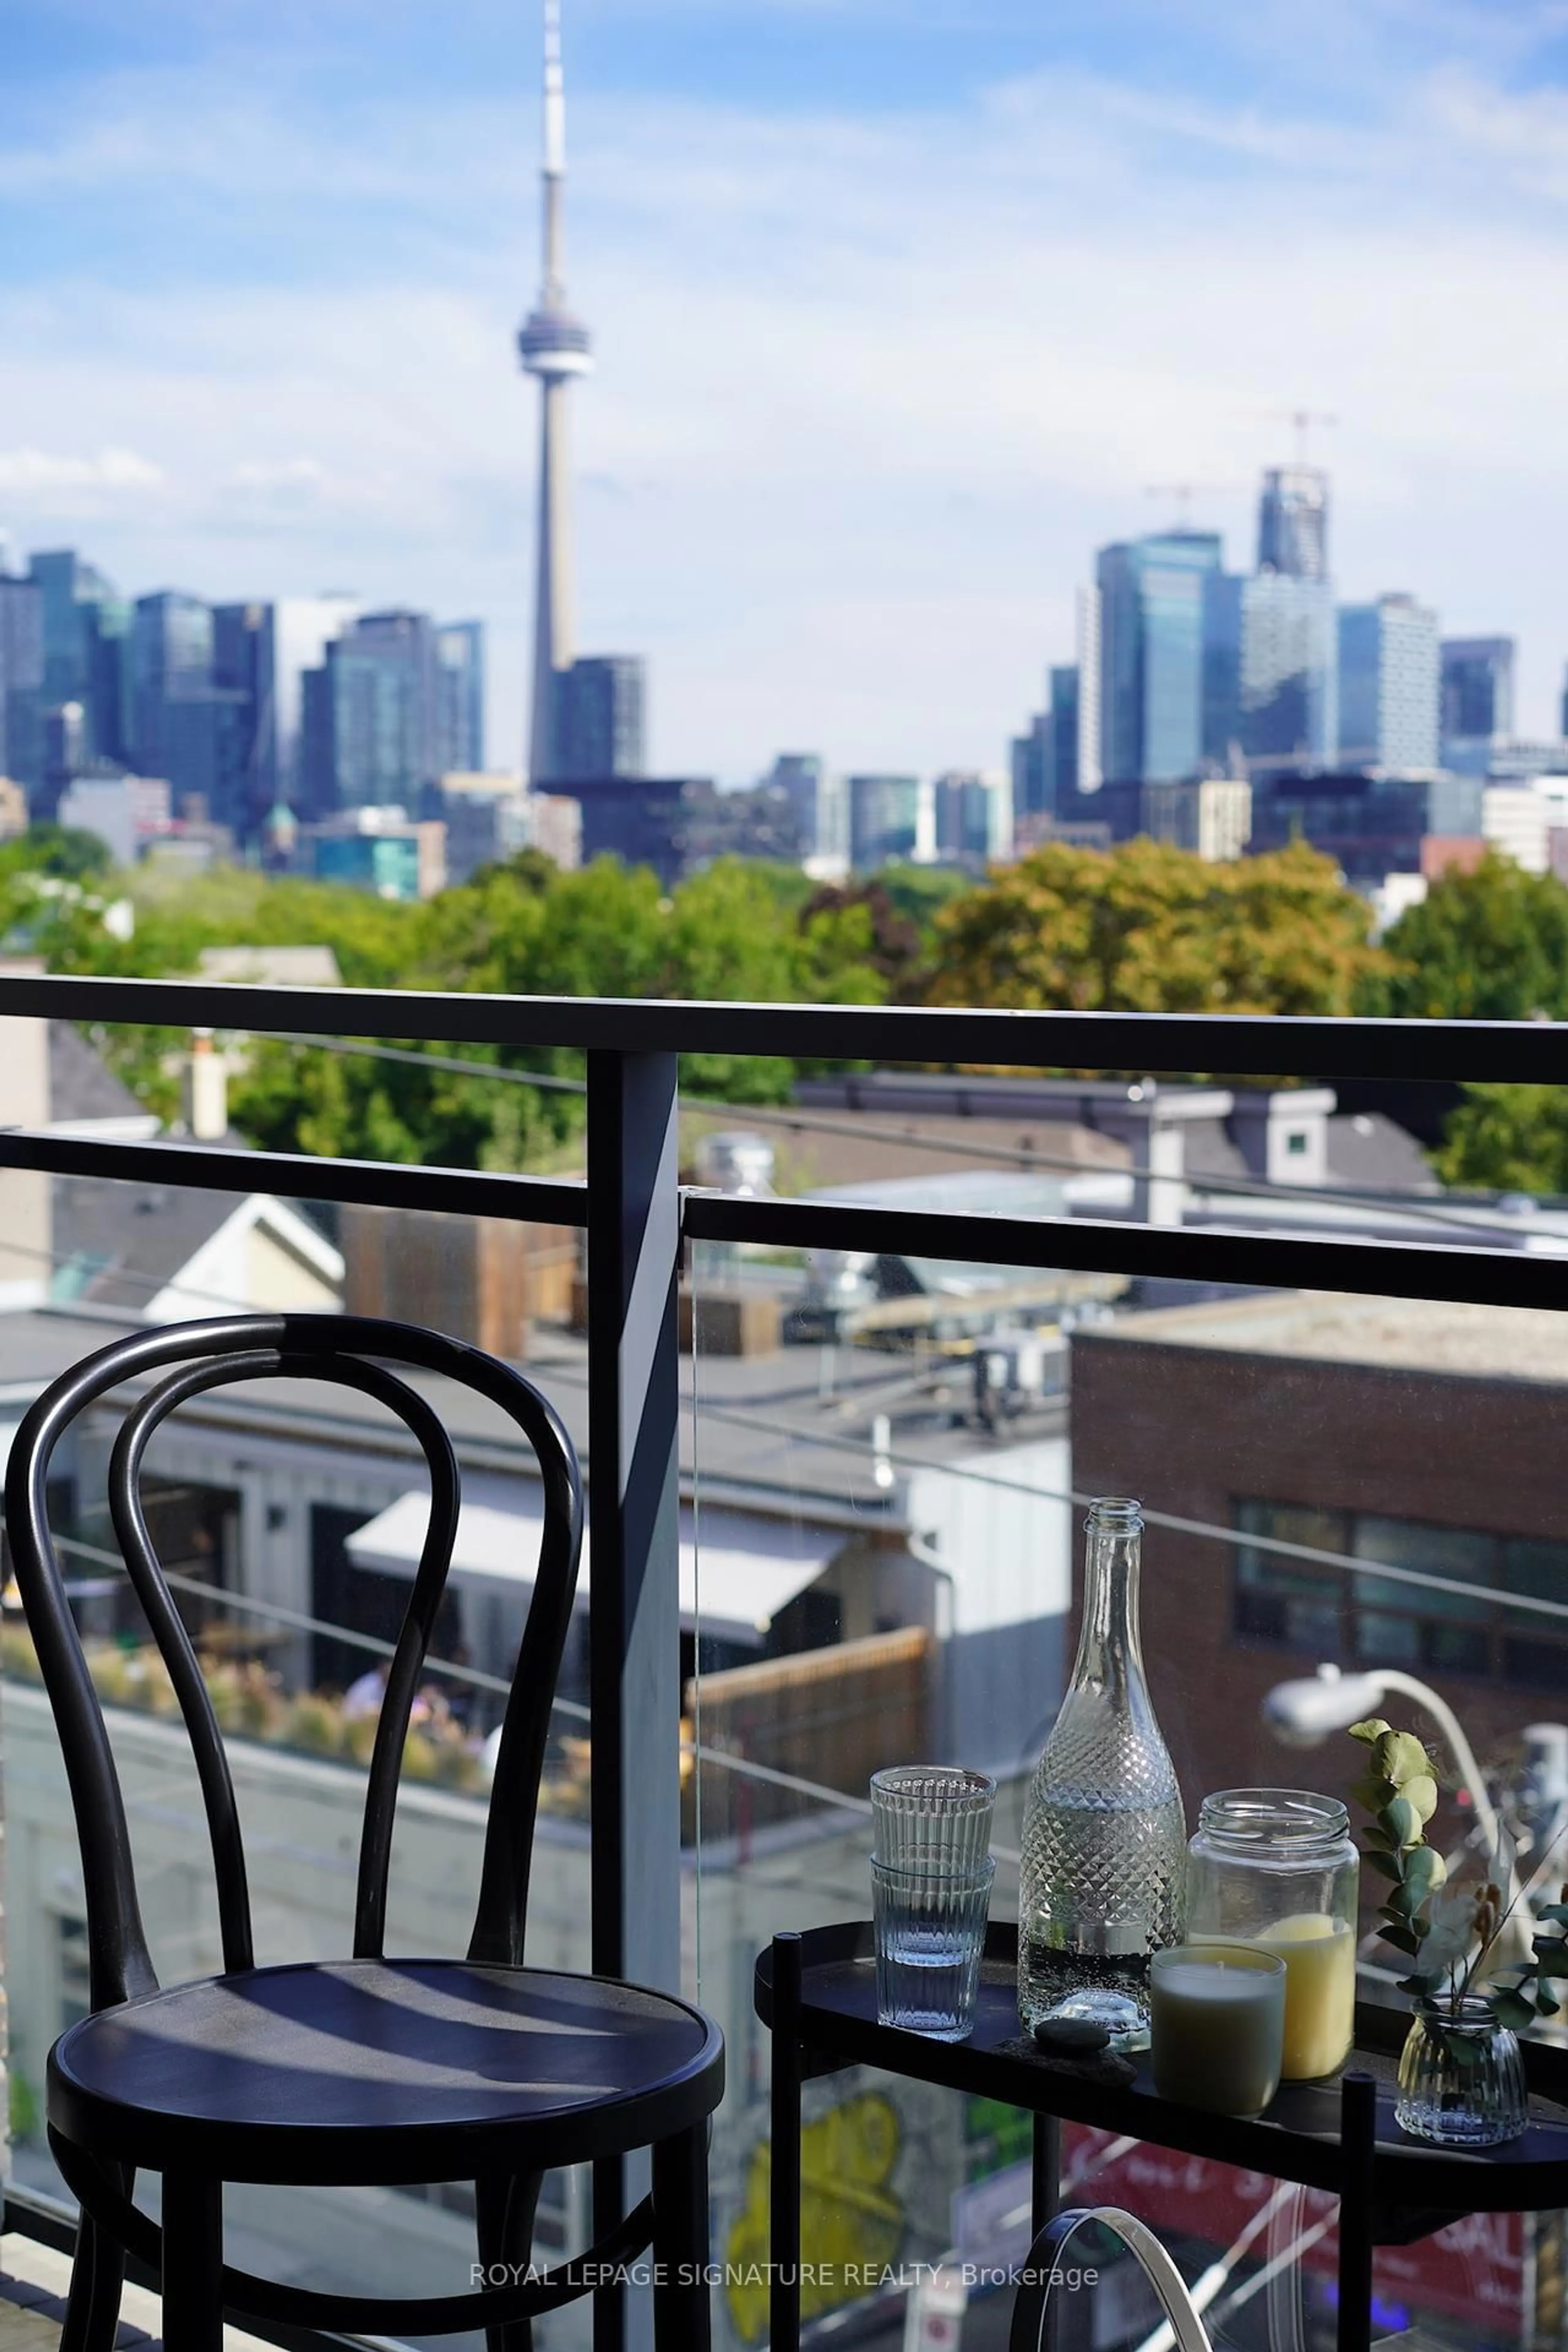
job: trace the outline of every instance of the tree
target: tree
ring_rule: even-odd
[[[1423,902],[1408,909],[1385,935],[1393,966],[1388,983],[1388,1008],[1394,1014],[1425,1018],[1562,1018],[1568,1013],[1568,889],[1553,877],[1531,875],[1489,850],[1471,873],[1450,871],[1434,884]]]
[[[82,882],[98,880],[110,872],[111,857],[108,845],[99,835],[81,828],[66,827],[53,822],[33,824],[4,851],[4,863],[8,866],[42,874],[63,881]]]
[[[936,917],[934,967],[926,993],[930,1003],[1012,1008],[1334,1015],[1363,1009],[1384,976],[1387,960],[1369,941],[1370,909],[1343,885],[1332,862],[1300,843],[1263,856],[1219,866],[1142,836],[1108,854],[1049,843],[957,898]]]
[[[883,1002],[917,995],[923,980],[924,940],[919,924],[910,913],[901,909],[880,877],[846,886],[820,885],[801,908],[798,919],[802,970],[822,984],[808,992],[824,1002]],[[864,992],[872,985],[879,991],[874,996]]]
[[[1559,1088],[1514,1084],[1478,1084],[1466,1087],[1464,1099],[1447,1120],[1443,1144],[1433,1161],[1445,1183],[1479,1190],[1568,1195],[1568,1097]]]

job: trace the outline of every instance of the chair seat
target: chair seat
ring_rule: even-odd
[[[691,2126],[718,2106],[724,2082],[720,2031],[698,2011],[672,1998],[606,1979],[448,1961],[356,1960],[250,1969],[174,1987],[80,2020],[58,2041],[49,2057],[47,2114],[52,2128],[86,2154],[148,2168],[207,2169],[222,2179],[350,2185],[472,2179],[495,2170],[537,2171],[648,2145]]]

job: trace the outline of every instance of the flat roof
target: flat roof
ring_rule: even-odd
[[[1289,1291],[1127,1315],[1074,1334],[1074,1345],[1129,1342],[1484,1379],[1568,1385],[1568,1315],[1552,1311],[1418,1299],[1401,1300],[1347,1294]]]
[[[875,1531],[901,1528],[902,1475],[889,1486],[879,1473],[874,1422],[888,1415],[892,1452],[903,1464],[984,1469],[1016,1447],[1061,1434],[1066,1421],[1063,1401],[1054,1397],[992,1435],[964,1419],[973,1393],[973,1369],[962,1357],[945,1368],[928,1360],[864,1347],[801,1345],[753,1357],[680,1356],[678,1438],[681,1475],[728,1506]],[[179,1413],[180,1424],[231,1432],[236,1449],[264,1436],[330,1449],[345,1445],[414,1464],[419,1457],[413,1437],[383,1407],[353,1390],[284,1379],[260,1379],[192,1400]],[[8,1397],[18,1409],[60,1371],[142,1323],[117,1314],[45,1307],[0,1314],[0,1421]],[[485,1399],[435,1375],[408,1376],[439,1410],[467,1467],[509,1470],[530,1462],[529,1449],[507,1417]],[[583,1335],[542,1326],[521,1368],[551,1398],[584,1460],[587,1454],[587,1343]]]

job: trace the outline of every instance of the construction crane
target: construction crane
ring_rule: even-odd
[[[1260,414],[1269,421],[1283,421],[1290,424],[1296,435],[1295,464],[1305,467],[1309,462],[1310,434],[1313,425],[1335,427],[1341,420],[1335,414],[1302,407],[1265,410]]]
[[[1144,496],[1173,499],[1176,507],[1176,529],[1190,529],[1192,502],[1195,495],[1215,496],[1235,494],[1248,486],[1234,482],[1216,482],[1180,481],[1173,484],[1144,485]]]

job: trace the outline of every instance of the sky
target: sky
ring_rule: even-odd
[[[647,654],[655,768],[747,782],[784,749],[819,751],[837,769],[995,767],[1072,645],[1072,595],[1100,543],[1173,521],[1186,481],[1192,521],[1223,529],[1234,567],[1251,562],[1258,471],[1293,455],[1292,410],[1320,411],[1310,450],[1332,474],[1331,558],[1342,595],[1410,589],[1437,606],[1446,631],[1519,637],[1523,729],[1553,733],[1567,649],[1568,0],[564,0],[568,120],[567,279],[598,363],[573,397],[578,650]],[[537,286],[538,0],[6,0],[5,106],[0,126],[0,525],[18,549],[77,544],[131,593],[176,586],[218,599],[336,590],[489,624],[491,765],[521,760],[537,420],[512,339]]]

